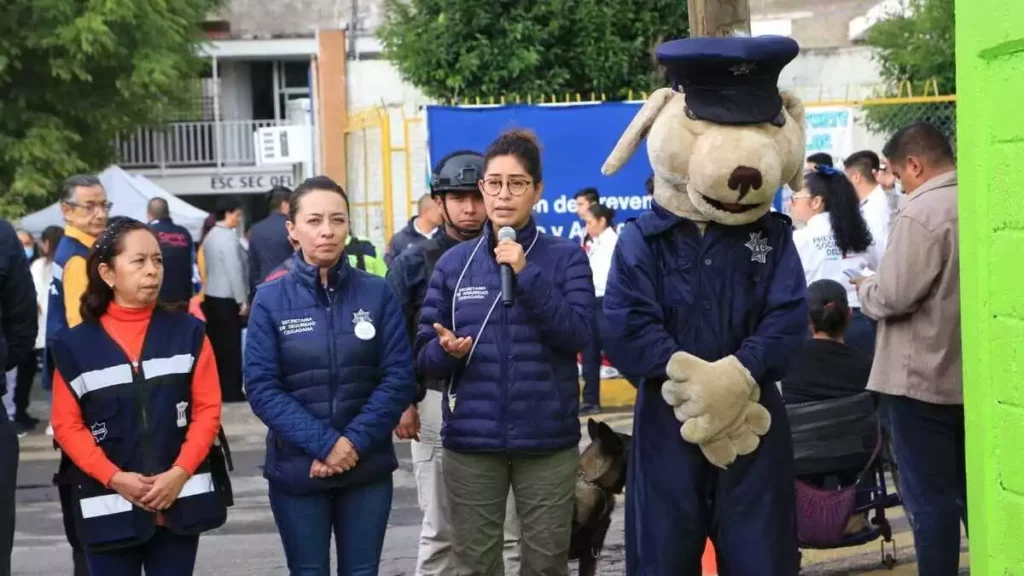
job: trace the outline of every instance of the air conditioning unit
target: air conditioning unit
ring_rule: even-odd
[[[293,125],[272,127],[258,128],[254,134],[254,140],[257,165],[294,164],[309,162],[311,133],[308,125]]]

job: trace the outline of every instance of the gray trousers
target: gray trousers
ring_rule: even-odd
[[[510,488],[513,493],[521,527],[522,576],[569,576],[568,557],[579,455],[578,447],[574,447],[557,452],[539,455],[511,455],[504,453],[460,453],[445,449],[443,467],[448,499],[450,503],[457,576],[493,576],[501,573],[502,528]]]
[[[15,495],[19,457],[19,443],[15,429],[6,412],[0,409],[0,576],[11,576],[11,565],[10,560],[13,547],[15,524],[15,512],[16,506]]]
[[[416,576],[449,576],[455,572],[455,562],[452,541],[452,522],[450,516],[450,507],[446,493],[442,466],[444,451],[441,445],[440,431],[442,420],[442,393],[429,389],[425,398],[418,406],[420,421],[420,441],[410,444],[420,509],[423,513],[416,572]],[[504,576],[520,576],[520,527],[515,508],[515,501],[510,491],[507,501],[503,538]]]

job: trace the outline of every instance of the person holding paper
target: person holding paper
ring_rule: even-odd
[[[791,214],[795,220],[805,223],[805,227],[794,232],[794,242],[800,257],[808,284],[823,279],[831,279],[847,287],[847,297],[852,315],[846,338],[847,344],[873,357],[875,339],[875,328],[872,322],[862,314],[856,291],[849,283],[850,277],[864,275],[866,269],[876,269],[877,263],[868,251],[872,244],[872,236],[860,211],[858,197],[851,183],[842,172],[834,168],[820,164],[805,176],[806,189],[791,196],[792,207]]]

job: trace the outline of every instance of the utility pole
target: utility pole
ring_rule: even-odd
[[[737,35],[744,36],[750,36],[750,13],[749,0],[688,0],[688,15],[691,37],[720,37]]]

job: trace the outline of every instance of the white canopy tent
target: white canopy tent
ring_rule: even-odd
[[[147,217],[147,205],[150,199],[158,197],[163,198],[167,201],[173,222],[187,228],[194,238],[198,239],[201,232],[203,222],[209,214],[164,190],[142,175],[132,175],[117,166],[110,166],[99,175],[109,201],[113,203],[110,216],[127,216],[145,222]],[[40,234],[46,227],[53,225],[64,227],[64,221],[59,201],[20,220],[18,226],[36,235]]]

